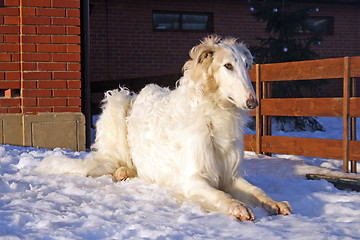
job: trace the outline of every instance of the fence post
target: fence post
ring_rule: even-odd
[[[256,109],[256,154],[258,154],[258,155],[262,153],[262,130],[263,125],[261,113],[261,101],[262,97],[261,78],[261,73],[260,68],[261,70],[261,66],[260,64],[256,64],[256,93],[258,101],[258,106]]]
[[[349,169],[349,116],[350,94],[350,58],[345,56],[344,61],[344,67],[343,88],[343,171],[348,173]]]
[[[351,119],[350,124],[351,129],[350,134],[350,140],[355,141],[357,140],[356,127],[356,118],[351,116],[350,121]],[[356,78],[354,77],[352,78],[351,79],[351,93],[352,91],[351,97],[356,97]],[[351,173],[357,173],[357,161],[351,161],[351,167],[350,165]]]

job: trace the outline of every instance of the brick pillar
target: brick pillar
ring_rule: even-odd
[[[61,131],[73,131],[71,130],[58,130],[61,126],[70,127],[74,126],[74,132],[78,128],[78,124],[83,125],[81,110],[81,57],[80,0],[4,0],[4,6],[0,6],[0,114],[18,113],[22,121],[22,145],[36,145],[36,142],[41,142],[40,146],[46,144],[46,139],[39,137],[44,129],[48,132],[61,135]],[[0,143],[9,143],[6,136],[6,132],[14,132],[11,126],[11,116],[0,116],[0,125],[4,131],[0,130]],[[47,128],[34,128],[38,122],[48,123],[53,122]],[[73,121],[75,124],[60,124],[61,121]],[[51,148],[57,146],[56,141],[51,144]],[[75,149],[83,149],[81,142],[80,147]],[[67,114],[60,117],[61,112]],[[55,127],[59,121],[59,128]],[[76,132],[76,136],[83,135]],[[33,114],[35,117],[26,117]],[[42,116],[36,117],[41,112]],[[29,124],[30,120],[35,124]],[[25,129],[27,125],[30,129]]]

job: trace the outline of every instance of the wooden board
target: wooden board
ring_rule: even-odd
[[[335,58],[331,59],[327,59],[306,61],[289,62],[283,63],[265,64],[261,64],[261,81],[280,81],[301,80],[324,79],[343,78],[344,66],[344,58]],[[360,77],[360,57],[350,57],[351,65],[350,77]],[[255,82],[256,78],[256,74],[254,70],[249,74],[252,81]]]
[[[356,191],[360,192],[360,180],[356,178],[346,177],[339,177],[331,176],[320,174],[306,174],[307,179],[310,180],[319,180],[323,179],[331,183],[337,188],[341,190]]]
[[[339,159],[342,159],[342,140],[319,139],[307,138],[286,137],[274,136],[262,136],[262,151],[283,154],[315,157]]]
[[[244,146],[245,151],[251,151],[256,152],[256,136],[254,135],[246,134],[243,136]]]
[[[282,98],[280,99],[262,99],[261,102],[262,110],[261,115],[283,116],[315,116],[338,117],[342,117],[342,98]]]

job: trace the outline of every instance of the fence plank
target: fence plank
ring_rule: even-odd
[[[360,141],[357,141],[353,140],[349,142],[349,143],[350,157],[349,155],[350,160],[356,161],[360,161]]]
[[[243,136],[244,146],[245,151],[251,151],[256,152],[256,135],[246,134]]]
[[[351,57],[351,66],[350,77],[360,77],[360,56],[355,56],[357,57]]]
[[[350,98],[350,117],[360,117],[360,97],[352,97],[354,98]]]
[[[291,137],[269,136],[264,136],[262,140],[262,145],[263,151],[276,153],[283,154],[295,155],[326,158],[342,159],[342,140],[324,139],[303,138]]]
[[[337,58],[333,59],[329,59],[308,61],[293,62],[270,64],[266,64],[262,65],[262,81],[278,81],[301,80],[319,79],[342,78],[343,76],[343,58]]]
[[[261,103],[262,107],[262,115],[283,116],[317,116],[338,117],[342,116],[342,98],[282,98],[280,99],[263,99]]]

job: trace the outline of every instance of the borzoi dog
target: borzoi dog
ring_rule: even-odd
[[[97,131],[95,142],[87,159],[69,159],[54,156],[44,159],[37,169],[39,173],[62,174],[80,174],[86,176],[98,176],[111,173],[118,181],[137,176],[148,181],[171,189],[178,199],[192,201],[208,211],[215,211],[231,215],[242,221],[254,220],[254,214],[246,204],[250,204],[264,207],[271,214],[280,214],[287,215],[292,212],[288,202],[277,202],[267,195],[260,189],[239,176],[239,165],[243,158],[244,151],[242,134],[247,117],[246,110],[256,108],[258,103],[247,72],[252,68],[253,58],[248,49],[241,43],[237,43],[235,39],[222,39],[216,36],[207,37],[197,46],[193,47],[189,54],[191,58],[183,67],[183,76],[177,83],[176,89],[172,91],[152,84],[145,86],[138,95],[131,93],[126,89],[108,91],[103,102],[103,111],[96,124]]]

